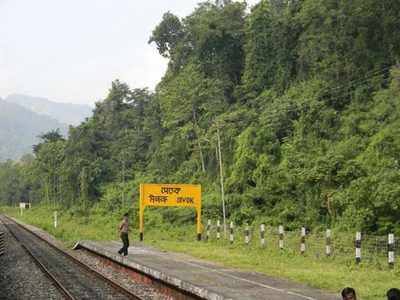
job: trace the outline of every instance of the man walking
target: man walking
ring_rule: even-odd
[[[125,213],[123,217],[123,219],[119,226],[119,231],[121,239],[123,243],[123,247],[117,252],[121,255],[122,253],[124,256],[128,256],[129,238],[128,236],[129,230],[128,213]]]

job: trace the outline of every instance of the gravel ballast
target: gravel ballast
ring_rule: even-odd
[[[151,286],[135,282],[130,278],[128,274],[117,270],[110,266],[105,266],[100,258],[90,254],[84,250],[74,250],[71,254],[100,273],[118,283],[136,295],[140,296],[143,300],[173,300],[173,298],[169,296],[163,295],[159,293],[153,288]]]
[[[135,282],[128,274],[108,265],[105,265],[101,258],[88,253],[84,250],[69,250],[64,247],[62,243],[46,232],[28,224],[23,224],[29,229],[33,231],[47,241],[56,246],[62,248],[67,252],[85,264],[86,264],[106,277],[119,284],[142,299],[147,300],[174,300],[173,297],[161,294],[154,288],[146,284]],[[49,298],[46,296],[43,298],[36,297],[32,298],[20,298],[23,299],[61,299],[59,298]],[[20,299],[18,298],[4,298],[7,299]],[[0,300],[3,299],[0,293]],[[4,230],[0,226],[0,231]],[[0,283],[0,292],[2,287]],[[0,256],[0,263],[2,258]],[[0,266],[0,273],[2,269]],[[22,248],[21,251],[25,251]]]
[[[5,249],[4,253],[0,258],[0,299],[9,300],[22,299],[65,299],[47,277],[43,274],[42,270],[38,267],[32,259],[10,233],[0,220],[0,231],[5,232],[4,241],[5,239]]]

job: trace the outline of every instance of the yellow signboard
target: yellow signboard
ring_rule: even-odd
[[[196,209],[197,213],[197,233],[198,239],[201,239],[201,185],[179,184],[140,184],[140,210],[139,214],[140,222],[140,240],[143,240],[144,220],[144,209],[146,206],[159,207],[192,207]]]

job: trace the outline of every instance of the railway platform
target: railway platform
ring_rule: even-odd
[[[121,246],[121,242],[111,241],[80,241],[74,248],[84,249],[112,260],[122,265],[129,267],[146,275],[176,288],[204,299],[215,300],[235,299],[244,300],[323,300],[339,300],[338,296],[300,284],[254,272],[244,272],[191,257],[187,255],[169,252],[163,252],[140,244],[129,247],[129,254],[126,258],[116,253]]]

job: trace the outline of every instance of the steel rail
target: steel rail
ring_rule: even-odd
[[[5,233],[1,231],[0,232],[0,256],[4,254],[5,250],[5,243],[4,239]]]
[[[72,295],[69,292],[55,276],[51,274],[51,273],[29,249],[25,245],[12,230],[9,226],[9,225],[3,222],[4,225],[15,239],[33,260],[37,265],[43,272],[52,282],[55,286],[64,296],[64,298],[71,300],[76,300],[76,298]]]
[[[51,247],[73,262],[81,267],[88,273],[106,282],[110,285],[116,290],[120,292],[126,296],[130,299],[141,300],[145,299],[134,294],[124,287],[107,277],[97,271],[91,267],[85,264],[70,254],[56,246],[51,243],[35,232],[29,229],[25,226],[15,221],[9,217],[5,215],[3,215],[6,219],[17,225],[19,227],[31,234]],[[15,238],[22,244],[16,236],[12,233]],[[74,297],[67,299],[75,299]],[[30,253],[31,257],[34,254]],[[9,227],[5,224],[8,229]],[[62,285],[59,281],[58,283]]]

